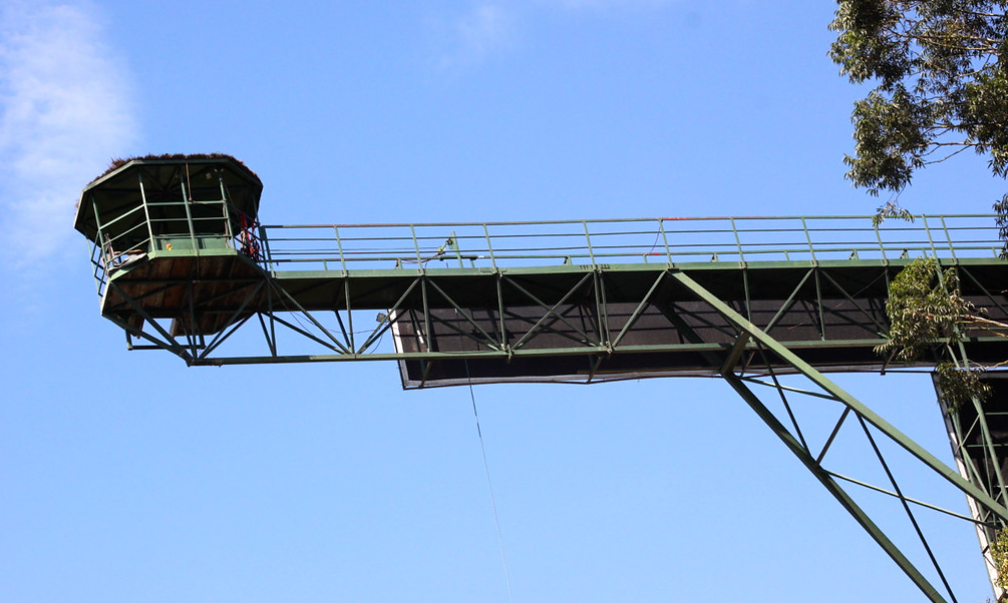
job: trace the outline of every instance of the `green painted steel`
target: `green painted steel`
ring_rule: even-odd
[[[454,262],[467,269],[484,268],[488,270],[538,267],[548,271],[590,266],[617,270],[642,269],[641,264],[667,265],[724,263],[751,264],[810,262],[895,260],[926,255],[956,260],[970,258],[996,258],[1002,247],[990,215],[956,215],[952,216],[917,216],[914,222],[890,221],[875,229],[867,216],[711,218],[677,218],[528,222],[284,226],[272,225],[262,227],[270,243],[269,266],[274,271],[387,270],[391,268],[422,271],[449,269]]]
[[[929,452],[898,430],[791,351],[765,333],[684,274],[676,274],[675,277],[736,325],[741,331],[778,356],[828,394],[867,421],[927,466],[993,512],[1001,522],[1008,524],[1008,509],[997,502],[990,496],[963,478],[954,470],[936,458]],[[731,373],[737,367],[737,361],[722,368],[722,374]]]
[[[822,374],[830,371],[879,370],[884,364],[872,348],[885,341],[888,322],[884,308],[890,280],[914,258],[928,256],[959,272],[963,295],[994,319],[1008,320],[1008,303],[1003,293],[1008,271],[994,218],[986,215],[923,216],[873,227],[871,217],[750,217],[425,224],[259,226],[259,179],[231,157],[134,160],[101,177],[84,189],[74,225],[88,240],[102,315],[124,330],[130,350],[167,350],[192,366],[377,360],[398,362],[405,388],[511,381],[593,382],[625,378],[699,375],[723,378],[924,593],[932,601],[947,600],[855,501],[844,485],[881,492],[899,501],[921,540],[950,599],[955,600],[912,509],[939,512],[977,525],[982,539],[1008,523],[1002,463],[985,409],[977,401],[972,425],[961,425],[959,415],[945,408],[959,471],[950,468]],[[905,496],[873,438],[887,438],[969,500],[970,517]],[[886,488],[828,469],[829,449],[839,432],[860,427],[891,483]],[[843,409],[822,448],[812,450],[790,404],[797,395]],[[965,333],[956,357],[985,363],[1008,359],[1007,339],[976,331]],[[775,393],[783,412],[775,414],[750,386],[760,385]],[[976,425],[983,437],[979,461],[965,448]],[[781,382],[782,373],[807,379],[808,388]]]
[[[726,380],[768,426],[827,490],[851,515],[921,590],[929,600],[938,603],[946,603],[945,599],[915,566],[872,520],[869,516],[837,482],[829,472],[824,470],[808,451],[760,400],[736,375],[728,368],[725,374]]]

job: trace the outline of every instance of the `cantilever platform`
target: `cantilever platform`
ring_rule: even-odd
[[[129,325],[147,324],[126,332],[179,354],[192,365],[370,359],[399,361],[405,387],[426,387],[464,382],[533,381],[582,381],[717,373],[736,335],[730,324],[676,277],[683,273],[822,371],[878,369],[884,361],[872,349],[884,341],[887,324],[884,307],[890,281],[913,257],[934,256],[960,271],[963,294],[992,318],[1008,318],[1002,289],[1008,278],[1008,263],[1001,261],[995,227],[988,216],[922,216],[915,223],[895,222],[874,229],[869,218],[709,218],[537,223],[350,226],[261,226],[262,253],[257,262],[236,248],[152,251],[145,262],[114,271],[100,285],[103,315]],[[982,362],[1008,355],[1005,339],[978,334],[969,341],[969,355]],[[261,334],[259,351],[244,344],[238,353],[228,353],[227,340],[254,316]],[[150,323],[161,320],[170,342]],[[395,347],[378,343],[390,331]],[[277,330],[297,334],[293,339],[276,336]]]
[[[993,320],[1008,320],[1008,267],[993,215],[922,216],[874,227],[870,217],[683,218],[505,223],[259,226],[260,181],[231,156],[144,157],[119,164],[84,189],[74,226],[88,238],[102,315],[124,329],[129,349],[166,349],[192,365],[385,360],[398,362],[404,388],[517,381],[589,382],[642,377],[706,375],[724,379],[932,602],[947,599],[844,489],[865,487],[896,498],[915,527],[913,508],[927,508],[973,524],[993,583],[998,578],[989,543],[1008,522],[1004,416],[1008,416],[1004,373],[992,374],[995,397],[957,408],[941,405],[957,467],[953,470],[828,379],[822,372],[878,369],[885,362],[872,349],[886,340],[888,284],[913,259],[926,256],[956,270],[963,295]],[[874,440],[884,438],[968,497],[969,516],[904,496]],[[891,484],[875,486],[833,471],[828,451],[839,433],[854,430],[866,438]],[[795,397],[831,406],[838,414],[825,441],[808,441],[791,406]],[[977,331],[966,334],[956,355],[961,362],[998,362],[1008,357],[1008,339]],[[783,410],[774,413],[756,392],[763,387]],[[794,373],[802,387],[780,382],[780,373]],[[921,358],[918,364],[930,367],[936,358]]]

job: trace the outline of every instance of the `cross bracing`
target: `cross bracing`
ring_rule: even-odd
[[[97,187],[116,183],[113,210],[103,211],[102,190],[85,189],[79,227],[89,238],[102,314],[124,329],[130,349],[166,349],[191,365],[396,360],[406,388],[485,382],[536,381],[594,382],[625,378],[704,375],[725,379],[820,483],[932,601],[956,600],[918,518],[934,512],[974,526],[993,580],[997,577],[988,546],[996,531],[1008,523],[1005,481],[1005,388],[996,387],[993,400],[958,409],[943,408],[956,467],[948,466],[828,379],[823,373],[882,369],[887,361],[872,349],[886,340],[888,283],[914,258],[928,256],[957,271],[963,295],[995,321],[1008,318],[1004,288],[1008,264],[1000,259],[1001,242],[992,216],[925,216],[873,226],[869,217],[716,218],[463,224],[260,226],[244,211],[257,208],[258,193],[246,191],[242,208],[230,203],[231,188],[248,187],[248,178],[225,163],[193,170],[184,162],[141,163],[107,176]],[[888,461],[893,446],[967,498],[968,510],[944,509],[909,492]],[[888,497],[904,511],[926,554],[926,563],[913,562],[857,501],[863,490]],[[833,443],[852,432],[862,438],[864,454],[877,460],[883,483],[844,473],[831,454]],[[955,355],[961,361],[996,363],[1008,357],[1004,338],[980,331],[964,333]],[[835,408],[835,418],[818,440],[795,408],[798,398]],[[144,186],[155,183],[158,196],[138,195],[136,207],[122,201],[129,186]],[[169,193],[190,182],[180,201]],[[928,370],[935,358],[922,358],[917,366]],[[220,223],[219,237],[206,229]]]
[[[100,260],[95,262],[104,313],[143,326],[142,320],[162,321],[166,339],[153,324],[132,334],[174,350],[191,364],[375,359],[407,361],[410,386],[433,385],[430,375],[449,381],[462,375],[460,360],[467,358],[476,380],[518,379],[526,359],[558,380],[593,380],[625,376],[632,366],[638,374],[711,374],[712,360],[733,337],[724,319],[691,297],[670,275],[686,273],[816,365],[833,370],[874,367],[884,361],[870,349],[885,339],[887,282],[912,258],[927,254],[960,268],[965,293],[994,318],[1004,315],[1004,306],[994,293],[1002,268],[995,227],[981,216],[924,217],[875,230],[868,218],[680,219],[539,223],[297,227],[265,226],[261,230],[264,252],[259,264],[232,249],[152,251],[143,263],[117,270],[110,288]],[[270,324],[263,346],[227,355],[219,344],[255,315]],[[971,344],[972,355],[981,360],[996,355],[999,339],[979,336]],[[287,315],[301,316],[305,340],[278,340],[277,329],[297,330]],[[399,348],[375,346],[385,332],[395,333]],[[419,361],[425,363],[418,380],[412,378]],[[377,311],[387,317],[376,324]]]

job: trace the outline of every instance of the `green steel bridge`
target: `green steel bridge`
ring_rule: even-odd
[[[258,223],[261,181],[241,163],[227,156],[187,156],[130,160],[89,184],[82,193],[74,226],[87,238],[102,315],[123,329],[129,350],[167,350],[192,365],[384,360],[398,362],[404,388],[515,382],[596,382],[647,377],[706,376],[724,379],[932,602],[956,599],[916,518],[921,513],[945,513],[975,526],[992,584],[999,577],[988,546],[1008,518],[1004,446],[1008,446],[1008,383],[997,370],[985,374],[995,393],[991,400],[941,410],[949,432],[955,467],[948,466],[830,380],[823,373],[885,370],[887,361],[872,349],[887,340],[886,302],[891,279],[914,258],[932,257],[957,271],[963,295],[992,320],[1008,320],[1008,266],[992,215],[916,216],[913,221],[889,220],[876,228],[869,217],[745,217],[531,222],[278,226]],[[968,514],[940,508],[903,491],[877,443],[888,439],[967,498]],[[931,563],[919,569],[849,494],[862,487],[889,494],[902,506]],[[864,434],[865,454],[877,459],[889,480],[878,486],[831,469],[829,450],[839,434],[851,430]],[[1008,341],[994,333],[968,332],[952,350],[959,364],[994,364],[1008,358]],[[810,398],[837,409],[825,441],[808,440],[792,408],[795,398]],[[922,359],[916,367],[933,368],[935,357]]]

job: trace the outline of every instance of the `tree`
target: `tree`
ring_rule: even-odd
[[[899,206],[899,195],[910,183],[915,171],[970,149],[988,158],[990,171],[1004,179],[1008,173],[1008,3],[979,0],[838,0],[838,8],[830,28],[839,34],[829,54],[852,83],[874,82],[875,88],[855,104],[853,114],[855,153],[846,157],[847,178],[876,197],[884,189],[894,196],[879,207],[874,221],[892,217],[912,220],[911,213]],[[890,360],[911,362],[927,352],[933,355],[939,393],[953,414],[969,401],[978,407],[988,399],[992,390],[979,376],[989,368],[970,363],[960,342],[965,334],[979,329],[1005,337],[1008,326],[987,319],[961,296],[955,269],[942,269],[935,258],[924,258],[911,263],[892,282],[886,307],[890,325],[887,342],[876,348]],[[999,588],[1008,588],[1008,527],[1002,524],[987,530]],[[993,203],[1002,240],[1006,241],[1001,257],[1008,259],[1008,193]]]
[[[957,353],[957,346],[967,332],[979,330],[1002,336],[1006,325],[986,318],[983,313],[961,295],[957,274],[953,268],[942,269],[935,258],[921,258],[914,261],[898,274],[891,284],[886,309],[890,324],[887,342],[876,347],[876,352],[887,356],[887,362],[894,360],[910,363],[929,352],[937,359],[936,371],[941,399],[953,410],[974,398],[982,403],[991,395],[991,387],[981,380],[981,374],[990,368],[970,362],[964,353]]]
[[[989,158],[989,167],[996,176],[1008,176],[1008,3],[985,0],[841,0],[830,28],[839,34],[829,53],[852,83],[875,82],[875,88],[855,104],[853,114],[855,155],[845,157],[847,178],[876,197],[882,189],[893,192],[895,200],[879,206],[875,221],[893,217],[913,220],[910,212],[899,206],[898,196],[910,182],[915,171],[970,149]],[[887,308],[891,325],[889,342],[878,350],[906,362],[920,355],[923,345],[954,341],[957,332],[967,328],[963,318],[970,316],[971,325],[1003,333],[1004,325],[984,320],[962,305],[953,271],[942,272],[935,263],[912,264],[894,283]],[[1001,238],[1006,241],[1002,256],[1008,258],[1008,193],[994,203]],[[949,389],[969,393],[969,388],[953,387],[957,372],[939,363],[939,381],[948,383]],[[968,365],[964,359],[956,365],[965,369]]]
[[[969,149],[988,157],[991,171],[1002,178],[1008,176],[1008,21],[1005,10],[1008,3],[979,0],[838,0],[839,7],[830,28],[839,34],[829,54],[852,83],[876,82],[875,88],[855,104],[853,114],[855,153],[845,158],[848,179],[875,196],[882,190],[892,191],[895,197],[909,184],[915,171]],[[1003,238],[1008,237],[1008,194],[995,203]],[[898,200],[878,208],[881,213],[900,215]]]

